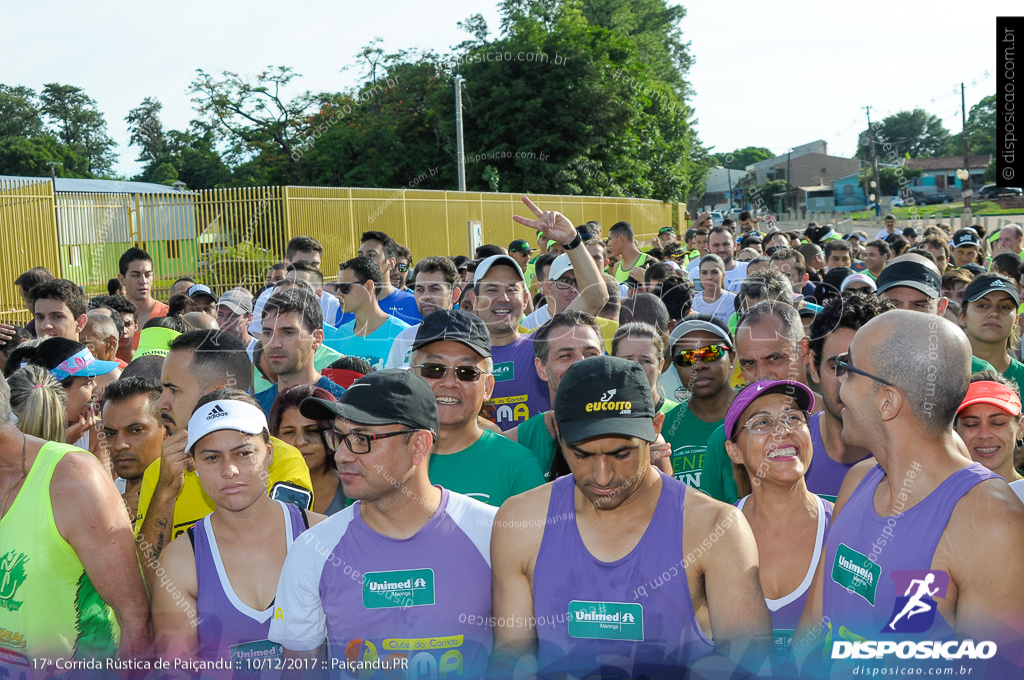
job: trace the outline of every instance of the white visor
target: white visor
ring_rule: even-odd
[[[262,410],[246,402],[235,400],[217,400],[206,404],[192,415],[188,424],[188,438],[186,451],[191,452],[196,443],[207,434],[222,430],[234,430],[249,434],[258,434],[269,428],[267,420]]]

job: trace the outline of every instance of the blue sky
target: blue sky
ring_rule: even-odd
[[[962,4],[878,1],[838,4],[798,1],[766,3],[749,0],[696,0],[685,4],[689,13],[680,25],[696,62],[688,75],[696,94],[692,100],[701,140],[719,152],[756,144],[781,154],[788,148],[819,139],[827,140],[830,154],[851,156],[866,122],[863,106],[871,105],[872,120],[918,106],[940,117],[952,132],[961,129],[959,83],[967,83],[967,109],[995,90],[995,16],[1021,14],[1020,3],[1010,0]],[[4,8],[7,31],[0,52],[4,67],[2,83],[40,88],[53,81],[84,87],[106,116],[111,135],[120,144],[117,171],[131,175],[138,171],[135,148],[129,148],[124,116],[148,95],[162,100],[164,126],[182,129],[194,115],[186,90],[196,68],[254,74],[269,65],[289,65],[302,75],[292,92],[340,90],[356,83],[356,71],[340,69],[355,62],[355,54],[374,37],[381,37],[386,50],[421,48],[444,52],[467,37],[455,24],[473,13],[483,13],[493,34],[498,29],[499,15],[491,2],[385,0],[378,2],[251,1],[150,3],[104,2],[83,3],[60,0],[44,3],[20,3]]]

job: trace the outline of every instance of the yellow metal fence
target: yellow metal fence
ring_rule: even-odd
[[[219,292],[240,284],[255,289],[262,285],[267,267],[283,258],[287,241],[295,235],[311,235],[324,245],[323,271],[331,278],[339,263],[355,255],[362,231],[381,230],[411,249],[415,259],[431,255],[470,254],[470,223],[480,223],[482,242],[505,245],[520,237],[535,242],[534,231],[512,222],[512,215],[532,216],[516,194],[346,188],[286,187],[243,188],[160,194],[114,193],[54,193],[50,181],[8,182],[0,185],[0,226],[8,247],[0,249],[5,275],[0,285],[3,308],[16,308],[20,299],[12,283],[16,275],[32,266],[47,265],[54,273],[89,287],[101,287],[117,274],[117,259],[129,246],[142,246],[154,259],[158,292],[177,277],[189,275],[214,287]],[[530,198],[544,210],[558,210],[578,224],[597,219],[605,229],[621,219],[632,223],[641,243],[646,243],[662,227],[674,223],[673,212],[683,213],[685,205],[630,198],[535,195]]]

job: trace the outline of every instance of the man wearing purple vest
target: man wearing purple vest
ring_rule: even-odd
[[[924,673],[945,672],[950,666],[976,670],[972,677],[1011,677],[987,673],[1003,662],[994,656],[997,647],[1001,658],[1011,655],[1019,678],[1024,630],[1024,560],[1024,507],[1003,480],[959,453],[951,425],[968,389],[971,348],[962,330],[942,317],[895,309],[873,319],[857,331],[848,353],[834,358],[840,382],[844,444],[872,451],[875,457],[850,469],[841,488],[825,550],[800,624],[806,635],[794,639],[794,651],[814,649],[810,642],[825,640],[825,654],[807,657],[832,662],[831,677],[846,677],[860,667],[919,666]],[[941,645],[943,650],[933,659],[929,657],[922,645]]]
[[[345,497],[358,501],[305,533],[293,546],[282,570],[269,637],[285,649],[285,677],[316,678],[321,671],[329,671],[331,677],[417,677],[439,672],[445,678],[479,678],[485,674],[492,640],[489,544],[495,508],[431,484],[427,474],[431,451],[440,425],[434,394],[425,379],[399,368],[375,372],[358,380],[335,402],[307,398],[299,409],[307,419],[334,421],[334,428],[325,432],[335,455]]]
[[[490,664],[495,678],[536,672],[540,677],[682,677],[689,668],[700,678],[700,669],[714,668],[729,678],[726,667],[754,672],[767,657],[771,623],[757,575],[757,546],[748,524],[737,509],[687,489],[686,485],[652,467],[650,451],[665,417],[655,411],[649,383],[639,363],[602,355],[570,366],[556,393],[554,409],[558,440],[573,474],[509,499],[498,512],[491,548],[495,621],[495,650]]]

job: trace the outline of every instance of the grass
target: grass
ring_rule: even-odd
[[[939,215],[948,217],[963,214],[964,206],[962,202],[937,205],[918,205],[893,209],[892,213],[899,219],[921,219]],[[998,203],[987,201],[972,204],[971,211],[973,216],[985,216],[1018,215],[1024,213],[1021,208],[1007,209],[1001,208]],[[880,221],[882,215],[876,216],[873,211],[862,211],[851,214],[852,219],[859,220]]]

